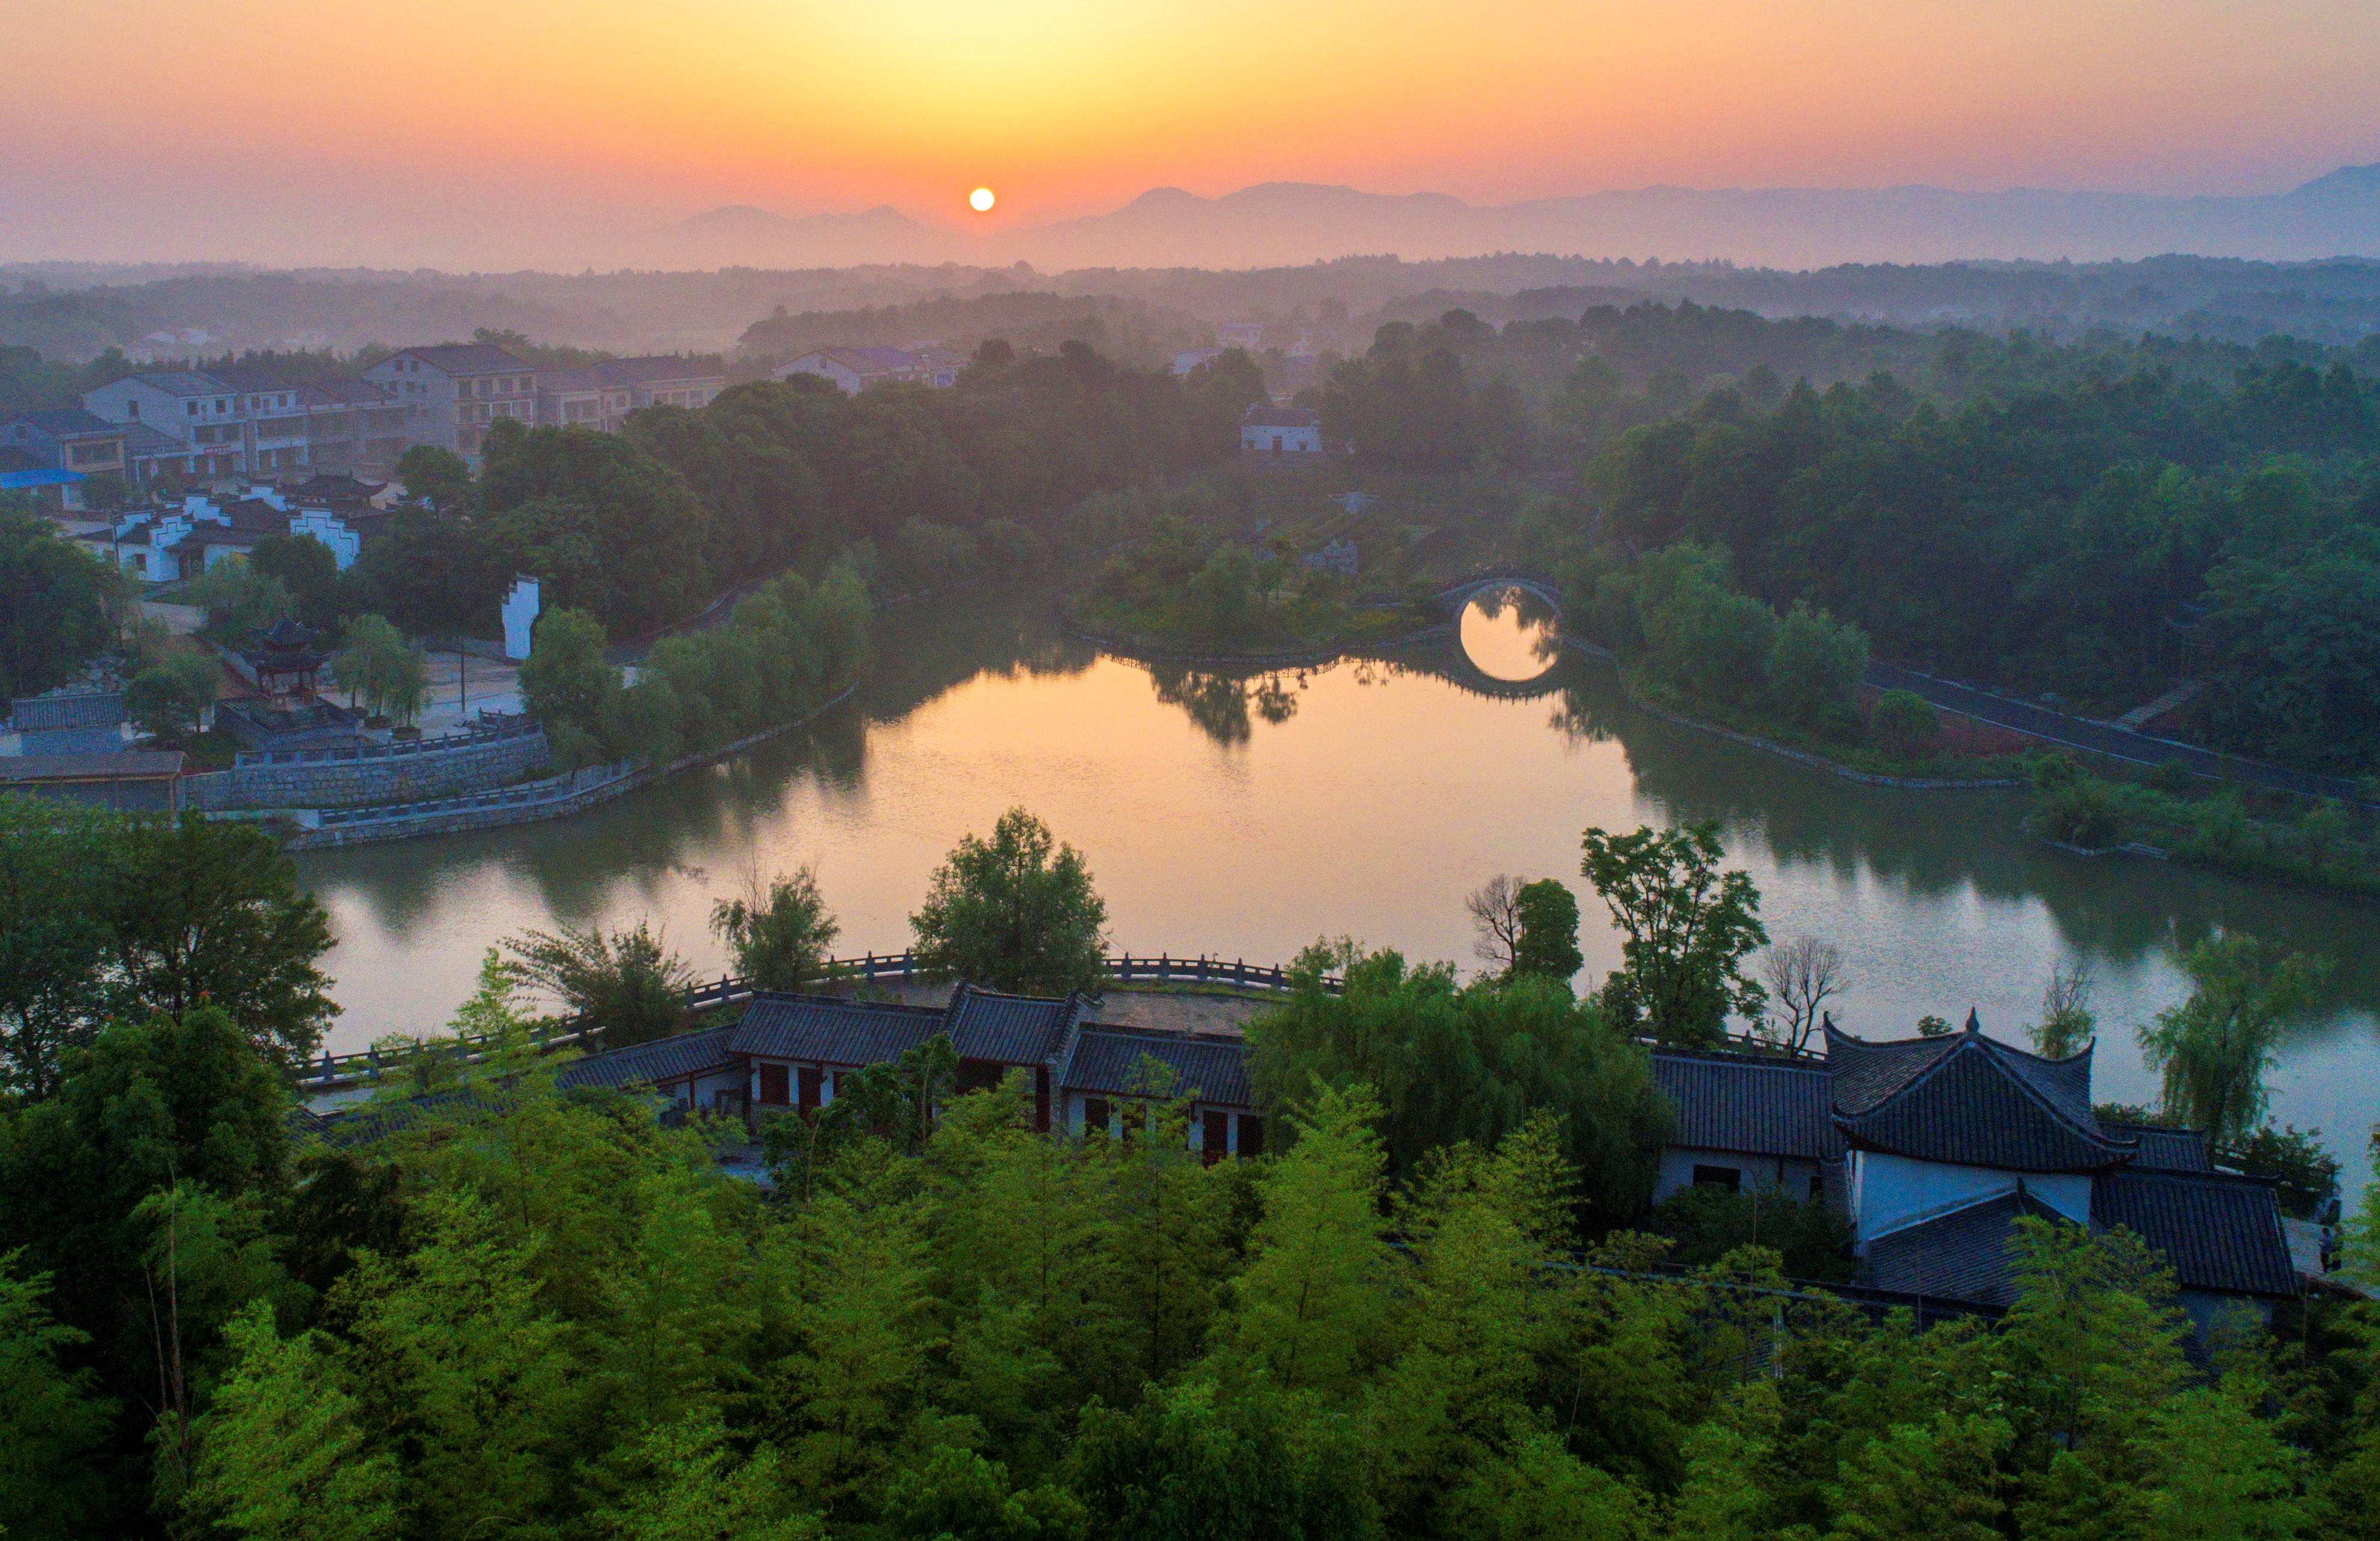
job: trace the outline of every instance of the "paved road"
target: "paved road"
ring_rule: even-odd
[[[2236,782],[2305,795],[2335,797],[2362,803],[2362,790],[2350,780],[2305,772],[2119,728],[1894,666],[1877,662],[1868,672],[1867,682],[1882,689],[1903,688],[1921,695],[1938,707],[2077,748],[2151,767],[2178,759],[2201,778]]]

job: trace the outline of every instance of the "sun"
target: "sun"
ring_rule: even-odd
[[[996,200],[993,191],[987,187],[978,187],[969,194],[968,203],[977,212],[988,212],[993,208]]]

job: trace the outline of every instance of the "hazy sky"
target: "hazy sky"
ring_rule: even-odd
[[[2380,160],[2380,6],[2372,0],[5,0],[8,89],[0,94],[0,258],[190,258],[499,265],[567,260],[597,237],[656,226],[727,201],[801,214],[892,203],[918,218],[959,225],[968,188],[989,183],[1002,198],[990,221],[1036,223],[1108,208],[1154,185],[1214,194],[1268,179],[1342,182],[1378,191],[1440,190],[1482,202],[1639,186],[2033,186],[2173,192],[2274,191],[2345,164]]]

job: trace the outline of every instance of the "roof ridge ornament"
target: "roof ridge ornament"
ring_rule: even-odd
[[[1964,1025],[1964,1031],[1969,1034],[1980,1034],[1981,1028],[1978,1013],[1972,1005]]]

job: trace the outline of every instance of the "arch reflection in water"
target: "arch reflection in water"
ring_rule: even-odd
[[[1551,671],[1560,660],[1560,643],[1557,616],[1543,598],[1523,588],[1484,590],[1472,598],[1459,619],[1459,635],[1463,654],[1473,667],[1494,681],[1517,684],[1537,680]]]

